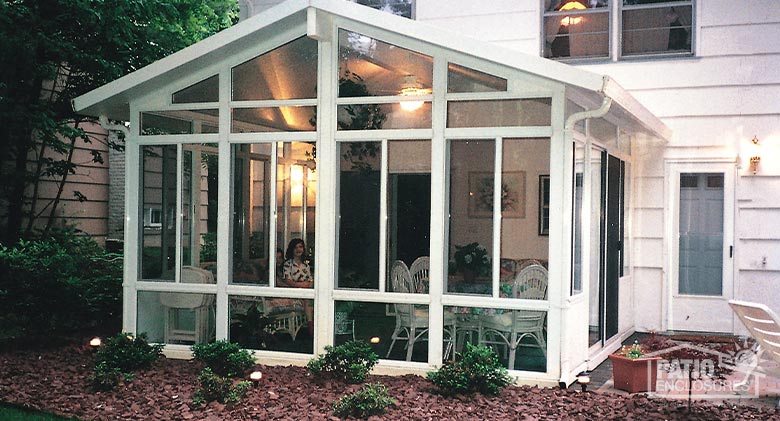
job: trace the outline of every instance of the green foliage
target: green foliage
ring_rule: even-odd
[[[350,417],[363,418],[384,413],[386,408],[396,403],[395,399],[389,396],[387,388],[381,383],[366,384],[357,392],[348,394],[335,401],[331,405],[334,411],[335,415],[344,418]]]
[[[220,340],[215,342],[204,344],[196,344],[192,346],[194,358],[198,360],[203,361],[210,370],[220,376],[227,377],[234,377],[241,376],[248,369],[254,365],[253,353],[241,348],[238,344],[230,342],[226,340]]]
[[[100,149],[91,147],[92,142],[108,143],[109,147],[121,149],[122,145],[94,135],[85,130],[83,123],[92,120],[75,114],[71,106],[71,99],[184,48],[237,22],[238,8],[236,0],[129,0],[119,1],[97,0],[25,0],[0,2],[0,57],[13,57],[0,67],[0,159],[11,165],[0,165],[0,176],[5,182],[0,190],[0,197],[8,202],[6,226],[2,238],[6,245],[14,243],[20,238],[24,216],[33,221],[45,213],[55,216],[62,191],[46,203],[34,204],[45,199],[38,198],[38,183],[42,178],[59,184],[74,173],[77,165],[73,160],[73,151],[78,147],[90,149],[93,163],[104,162]],[[89,199],[78,191],[73,194],[80,201]],[[24,209],[44,209],[37,214],[30,212],[26,215]],[[35,165],[28,165],[27,157],[33,157]],[[29,234],[33,225],[32,221],[24,231]],[[33,192],[27,204],[25,192]],[[48,231],[53,226],[49,222],[44,230]]]
[[[231,326],[231,337],[235,342],[243,347],[255,349],[267,349],[275,340],[274,335],[275,329],[273,325],[274,321],[271,317],[266,316],[257,309],[257,306],[254,305],[249,308],[245,314],[235,314]]]
[[[210,368],[206,367],[202,371],[198,378],[200,384],[200,388],[196,393],[193,400],[196,405],[206,402],[217,401],[224,404],[238,402],[246,393],[250,386],[249,381],[243,381],[235,382],[230,378],[217,375]]]
[[[492,348],[482,345],[473,345],[467,342],[466,349],[455,362],[448,361],[437,371],[428,373],[428,377],[438,388],[440,393],[444,395],[454,395],[460,393],[468,393],[479,392],[485,394],[497,394],[505,387],[513,382],[506,369],[500,362]]]
[[[120,333],[105,340],[105,342],[98,350],[95,359],[96,366],[102,363],[106,363],[108,367],[113,367],[117,368],[124,373],[129,373],[135,370],[140,369],[149,368],[162,354],[163,345],[159,344],[149,344],[146,334],[142,333],[136,336],[128,333]]]
[[[217,234],[214,232],[210,232],[202,235],[203,243],[200,247],[200,262],[215,262],[217,257]]]
[[[163,345],[158,344],[154,345],[149,344],[145,334],[134,336],[127,333],[120,333],[107,339],[97,352],[95,359],[95,365],[93,374],[89,380],[93,387],[98,390],[110,390],[117,386],[122,379],[129,380],[133,377],[132,371],[139,369],[148,368],[161,356]]]
[[[463,246],[455,246],[456,250],[454,254],[452,263],[457,270],[461,270],[466,269],[471,271],[477,276],[489,274],[491,266],[489,256],[486,248],[478,243],[473,242]]]
[[[371,370],[376,364],[378,360],[377,354],[372,351],[371,347],[368,343],[360,341],[351,341],[335,347],[325,346],[326,354],[318,357],[309,361],[307,367],[313,374],[327,374],[345,381],[349,383],[359,383],[363,382]]]
[[[122,266],[121,255],[109,254],[90,238],[81,235],[73,230],[54,231],[45,239],[30,241],[21,240],[15,247],[0,246],[0,295],[0,335],[8,338],[31,337],[64,336],[87,330],[117,331],[121,324],[121,294]]]

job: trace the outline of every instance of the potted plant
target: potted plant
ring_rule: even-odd
[[[658,361],[662,358],[658,356],[647,356],[648,351],[646,347],[636,341],[630,347],[624,346],[617,352],[609,355],[612,365],[613,371],[614,387],[631,393],[654,391],[656,386]]]
[[[476,242],[471,243],[463,246],[455,246],[456,250],[454,254],[452,264],[458,272],[462,274],[464,281],[471,282],[478,276],[482,276],[489,275],[491,266],[487,249],[483,246]]]

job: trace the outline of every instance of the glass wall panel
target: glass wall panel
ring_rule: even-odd
[[[493,204],[495,156],[495,140],[452,140],[449,144],[449,203],[450,211],[448,252],[450,261],[448,272],[446,291],[452,292],[488,295],[492,294],[491,269],[493,242]]]
[[[318,45],[316,40],[304,36],[232,68],[232,97],[233,101],[256,100],[284,100],[293,99],[316,98],[317,86],[317,55]]]
[[[141,113],[141,135],[166,135],[199,134],[218,133],[219,123],[217,109],[205,109],[201,110],[184,110],[150,111]]]
[[[405,361],[428,362],[428,337],[429,315],[428,306],[424,305],[338,301],[335,303],[334,330],[334,344],[339,345],[353,339],[370,343],[373,350],[383,359]],[[449,323],[445,327],[445,340],[449,340],[454,326],[454,314],[447,317]]]
[[[192,103],[215,102],[219,102],[219,78],[218,74],[201,81],[176,92],[172,96],[172,103],[176,104],[185,103]]]
[[[574,155],[573,204],[573,212],[572,221],[573,231],[572,270],[571,293],[573,295],[582,292],[582,288],[583,270],[582,266],[583,260],[583,215],[584,183],[585,145],[579,142],[574,142],[573,155]]]
[[[603,229],[604,225],[603,217],[604,211],[603,207],[606,199],[604,192],[605,174],[603,162],[606,158],[601,150],[594,148],[591,150],[590,193],[590,231],[589,274],[588,278],[589,286],[589,344],[592,345],[600,342],[601,338],[603,309],[601,285],[601,273],[603,269],[601,258],[604,254],[602,247],[604,235]]]
[[[337,117],[337,126],[339,130],[363,130],[431,128],[431,102],[404,101],[400,103],[390,104],[367,104],[345,105],[338,106]]]
[[[546,299],[549,238],[546,232],[540,232],[546,222],[549,228],[549,208],[550,140],[545,139],[503,139],[502,152],[501,193],[501,251],[500,272],[501,296],[514,297],[513,289],[522,289],[521,296],[525,298]],[[539,290],[530,291],[528,282],[539,282],[532,287]]]
[[[503,78],[452,63],[448,63],[448,78],[447,93],[493,92],[507,91],[507,80]]]
[[[444,306],[444,318],[445,328],[450,322],[455,326],[456,338],[454,346],[456,354],[463,351],[466,343],[479,344],[489,346],[495,350],[502,365],[511,370],[517,370],[541,372],[546,372],[546,353],[547,349],[546,326],[546,311],[496,309],[471,307]],[[451,344],[449,338],[445,334],[443,346],[446,351]]]
[[[544,57],[551,58],[564,58],[568,57],[577,58],[609,57],[609,40],[610,16],[608,0],[596,0],[592,1],[578,0],[545,0],[544,25],[545,44],[544,49]]]
[[[382,150],[380,142],[346,142],[338,144],[339,164],[339,203],[337,275],[336,287],[343,288],[378,289],[380,228],[379,223],[380,201],[381,158]]]
[[[314,144],[301,142],[286,142],[277,144],[276,200],[277,206],[277,225],[276,230],[277,248],[285,250],[285,259],[290,259],[287,253],[295,250],[289,250],[292,241],[303,240],[304,253],[303,260],[308,263],[310,274],[314,275],[315,218],[317,173],[314,167]],[[276,272],[280,280],[284,273]],[[297,284],[289,284],[288,286],[301,287]]]
[[[313,354],[313,338],[308,329],[306,313],[306,308],[313,308],[313,300],[272,297],[231,296],[229,300],[230,329],[229,340],[246,349],[278,351],[308,354]]]
[[[247,108],[236,108],[232,109],[231,133],[271,132],[288,132],[311,131],[316,130],[316,107],[312,106],[285,106],[281,107]]]
[[[166,145],[164,146],[145,146],[141,147],[142,171],[141,175],[143,218],[143,224],[141,232],[141,278],[147,280],[160,280],[171,281],[175,280],[176,244],[176,215],[177,199],[176,195],[177,165],[177,145]]]
[[[533,99],[461,101],[448,101],[447,120],[447,127],[453,128],[468,127],[544,126],[549,126],[551,122],[551,98],[535,98]]]
[[[354,97],[402,95],[431,94],[433,61],[432,57],[375,39],[368,36],[341,29],[339,33],[339,97]]]
[[[215,340],[215,295],[203,293],[184,293],[139,291],[137,306],[137,333],[147,333],[149,342],[170,344],[191,345],[198,343],[206,343]]]
[[[395,262],[403,262],[410,271],[409,274],[415,283],[412,292],[427,292],[429,279],[430,232],[431,206],[430,194],[431,190],[431,140],[413,141],[388,141],[387,209],[387,263],[388,279],[392,279],[392,270]],[[387,291],[394,291],[392,283],[388,281],[386,285]]]

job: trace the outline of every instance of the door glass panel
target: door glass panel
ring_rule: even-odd
[[[379,261],[379,228],[381,159],[382,151],[380,142],[345,142],[338,145],[339,161],[339,214],[338,265],[337,288],[378,289]]]
[[[171,281],[175,280],[176,210],[177,203],[176,196],[177,147],[173,144],[164,146],[145,146],[141,148],[143,168],[142,179],[142,198],[144,217],[141,235],[141,278],[145,280],[160,280]]]
[[[414,291],[424,293],[428,291],[429,272],[430,239],[431,177],[430,173],[431,155],[431,142],[427,140],[417,141],[398,140],[388,142],[387,233],[387,279],[392,279],[392,270],[396,261],[402,261],[410,270],[410,274],[415,284]],[[386,291],[394,291],[392,282],[387,282]]]
[[[721,296],[723,287],[723,233],[724,205],[723,174],[696,174],[690,173],[680,175],[679,256],[679,278],[678,293],[689,295]],[[689,180],[694,177],[698,178],[695,184]]]
[[[491,279],[492,267],[494,196],[495,140],[451,140],[450,144],[449,159],[449,191],[450,197],[449,256],[450,262],[448,270],[447,292],[487,295],[492,295],[492,283]]]
[[[277,144],[276,202],[277,206],[277,247],[285,250],[285,259],[292,258],[286,254],[293,241],[303,240],[304,252],[302,258],[304,263],[308,263],[310,275],[314,276],[314,257],[316,193],[317,172],[313,170],[314,165],[313,154],[314,145],[306,142],[286,142]],[[285,274],[276,273],[277,279]],[[295,284],[287,284],[291,286],[300,286]]]
[[[604,200],[603,195],[603,176],[602,151],[592,148],[591,153],[590,189],[591,193],[590,202],[590,233],[589,274],[588,278],[589,296],[589,345],[599,344],[602,338],[602,325],[603,297],[601,285],[603,231],[602,208]]]

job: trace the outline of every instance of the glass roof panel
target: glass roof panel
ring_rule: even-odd
[[[387,96],[402,95],[422,95],[431,94],[433,61],[432,57],[387,43],[358,33],[341,29],[339,33],[339,97]]]
[[[448,66],[448,84],[447,93],[492,92],[507,91],[507,80],[493,75],[462,66],[451,63]]]
[[[219,78],[217,74],[176,92],[172,96],[172,103],[176,104],[187,103],[194,103],[215,102],[219,102]]]
[[[318,46],[317,41],[304,36],[232,68],[232,97],[233,101],[252,100],[272,100],[311,99],[316,98],[317,82],[317,54]]]

